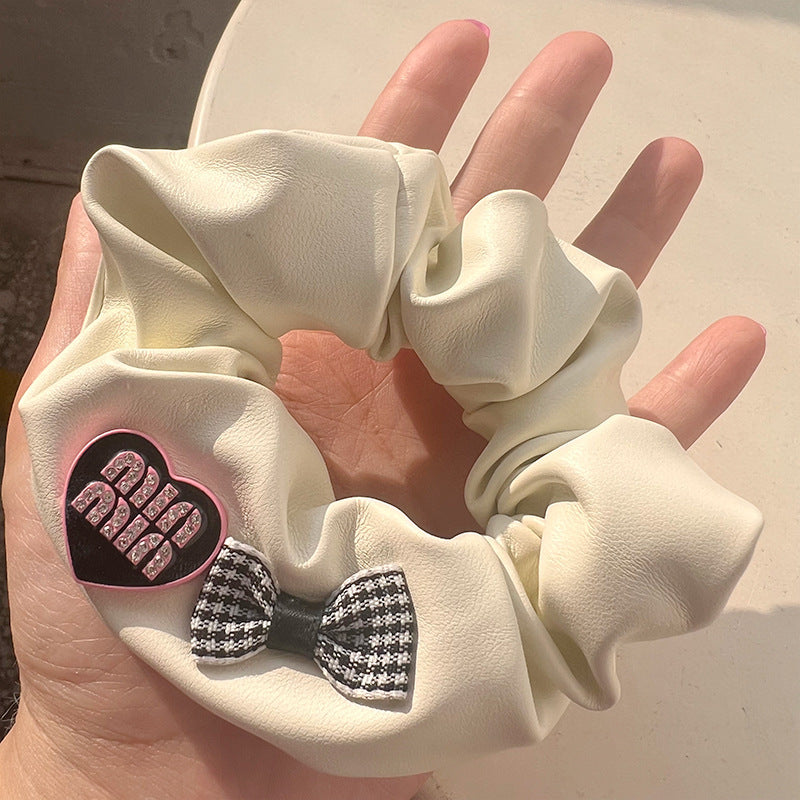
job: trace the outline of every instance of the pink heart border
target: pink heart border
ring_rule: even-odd
[[[227,517],[224,507],[214,493],[199,481],[175,473],[171,462],[161,445],[150,436],[139,431],[125,428],[119,428],[106,431],[92,438],[80,451],[72,461],[61,496],[62,534],[64,538],[69,566],[73,580],[81,585],[117,591],[149,592],[171,588],[185,583],[193,579],[209,567],[218,554],[227,536]],[[212,553],[204,563],[188,575],[168,583],[151,586],[116,586],[85,581],[77,577],[73,566],[65,512],[69,482],[77,463],[86,451],[98,440],[117,433],[131,434],[142,437],[155,447],[164,459],[169,475],[176,480],[192,485],[207,495],[215,505],[220,516],[220,534],[219,539]]]

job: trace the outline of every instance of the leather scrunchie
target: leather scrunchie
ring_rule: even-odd
[[[106,147],[90,159],[82,184],[84,203],[102,241],[103,259],[83,331],[33,382],[19,405],[32,457],[34,494],[43,525],[104,619],[130,649],[200,704],[318,769],[342,775],[391,776],[425,772],[459,759],[537,742],[549,733],[570,700],[592,709],[607,708],[619,698],[614,655],[619,643],[678,634],[707,624],[719,613],[749,559],[762,525],[760,511],[708,478],[665,427],[629,416],[618,377],[640,334],[640,304],[628,276],[552,236],[542,201],[522,190],[499,191],[484,198],[457,224],[443,167],[435,152],[372,139],[299,131],[255,131],[178,152]],[[464,487],[467,505],[484,532],[466,532],[446,541],[419,529],[401,510],[371,497],[334,498],[323,457],[272,391],[281,362],[280,335],[297,328],[327,330],[382,361],[409,347],[464,409],[464,423],[488,440]]]

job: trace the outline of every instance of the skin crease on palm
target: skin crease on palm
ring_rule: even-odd
[[[329,800],[403,800],[412,797],[428,776],[387,779],[338,778],[317,773],[270,745],[207,712],[138,660],[109,632],[61,562],[37,517],[30,487],[29,458],[17,411],[10,421],[3,496],[7,522],[8,577],[14,640],[21,674],[22,696],[16,724],[0,747],[0,787],[4,798],[184,798],[188,800],[325,798]],[[392,362],[376,363],[325,333],[297,332],[284,336],[285,356],[277,390],[293,415],[319,446],[329,467],[336,496],[373,495],[401,507],[421,528],[446,537],[477,528],[463,501],[464,480],[485,441],[462,426],[460,408],[428,375],[412,351],[404,351]],[[455,208],[462,217],[484,194],[504,188],[522,188],[544,198],[560,171],[586,115],[611,71],[612,56],[606,44],[594,34],[572,31],[551,42],[523,72],[487,122],[452,187]],[[576,246],[627,272],[638,287],[676,226],[700,182],[703,164],[693,146],[679,139],[664,138],[645,147],[602,209],[575,241]],[[476,25],[459,19],[438,26],[410,53],[378,98],[359,133],[438,151],[487,57],[489,41]],[[766,338],[759,324],[745,317],[726,317],[709,326],[628,403],[631,413],[666,425],[687,448],[737,397],[763,356]],[[50,321],[19,392],[79,331],[99,257],[97,238],[77,199],[70,215]]]

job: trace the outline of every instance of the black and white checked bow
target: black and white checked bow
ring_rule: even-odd
[[[267,648],[300,653],[313,659],[330,682],[346,696],[364,699],[404,699],[407,694],[414,647],[416,620],[403,569],[392,565],[363,570],[351,576],[323,603],[315,603],[281,592],[262,555],[252,547],[228,537],[213,563],[200,594],[191,619],[191,644],[193,657],[200,662],[223,663],[246,659]]]

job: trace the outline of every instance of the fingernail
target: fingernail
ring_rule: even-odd
[[[490,37],[490,28],[484,23],[478,20],[474,19],[467,19],[466,21],[473,23],[476,26],[483,32],[487,39],[491,38]]]
[[[767,335],[767,331],[765,327],[760,323],[758,323],[762,330],[765,336]]]

